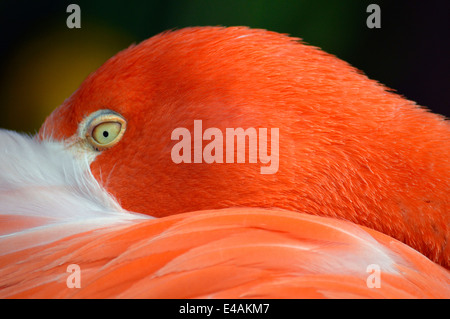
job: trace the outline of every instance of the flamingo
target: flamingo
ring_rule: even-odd
[[[449,245],[450,126],[441,115],[434,114],[384,87],[343,61],[293,37],[263,30],[240,27],[193,27],[162,33],[118,53],[92,74],[46,120],[36,137],[0,130],[0,298],[450,298]],[[244,148],[223,149],[230,128],[244,130]],[[276,169],[263,175],[261,169],[278,160]],[[173,134],[176,130],[194,133],[188,136]],[[250,155],[257,145],[256,159]],[[266,144],[259,143],[266,132]]]

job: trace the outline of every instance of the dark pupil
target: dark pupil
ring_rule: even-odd
[[[105,132],[104,130],[103,135],[105,138],[108,137],[109,134],[106,130]]]

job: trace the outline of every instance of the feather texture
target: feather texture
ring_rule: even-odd
[[[128,122],[127,131],[120,143],[98,156],[91,166],[94,177],[108,176],[107,183],[101,183],[126,209],[146,213],[156,217],[191,211],[232,207],[254,207],[277,208],[348,220],[382,232],[409,245],[445,267],[450,265],[449,227],[450,223],[450,125],[445,119],[394,93],[341,60],[297,39],[269,31],[244,28],[197,27],[178,30],[157,35],[116,55],[90,76],[70,98],[48,118],[41,131],[53,133],[53,139],[64,140],[76,134],[79,124],[85,117],[101,108],[107,108],[122,115]],[[193,132],[194,120],[202,120],[204,129],[213,127],[225,132],[227,128],[279,128],[279,170],[273,175],[260,175],[261,163],[229,164],[184,163],[176,164],[171,160],[171,150],[176,142],[170,139],[172,130],[181,127]]]
[[[13,132],[0,131],[1,156],[0,193],[1,204],[0,267],[0,298],[260,298],[450,298],[450,277],[448,272],[409,247],[380,233],[345,221],[279,210],[240,208],[195,212],[157,219],[125,211],[103,190],[78,158],[57,142],[36,140]],[[67,266],[77,264],[81,271],[81,288],[69,288]],[[369,264],[380,267],[381,284],[380,288],[369,288],[367,282]]]
[[[449,271],[450,253],[448,242],[450,210],[450,127],[443,117],[431,113],[387,89],[344,62],[294,38],[267,31],[244,28],[198,27],[163,33],[119,53],[86,79],[77,91],[48,117],[37,139],[0,130],[0,297],[75,298],[149,297],[160,298],[339,298],[343,297],[432,298],[450,298]],[[276,174],[260,174],[260,163],[174,163],[171,159],[171,131],[181,127],[192,131],[194,120],[201,120],[205,128],[278,128],[279,132],[279,169]],[[83,123],[99,110],[119,115],[127,127],[121,140],[110,149],[95,149],[86,144]],[[69,288],[67,266],[76,264],[81,270],[81,288]],[[380,270],[381,287],[371,289],[368,280],[372,266]]]
[[[77,158],[67,151],[62,143],[54,141],[45,141],[39,142],[31,137],[0,129],[0,215],[1,221],[0,254],[10,253],[16,250],[28,248],[32,246],[54,241],[69,235],[96,228],[130,221],[143,218],[152,218],[149,216],[129,213],[122,209],[115,199],[106,192],[92,175],[86,158]]]

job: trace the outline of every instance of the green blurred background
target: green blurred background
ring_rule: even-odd
[[[0,31],[2,35],[0,57],[0,127],[33,133],[37,131],[47,115],[67,98],[79,85],[85,77],[118,51],[158,33],[168,29],[202,25],[218,25],[229,26],[242,25],[290,34],[339,57],[365,72],[368,76],[381,82],[421,105],[426,106],[435,112],[450,116],[449,92],[450,86],[449,40],[450,36],[450,1],[419,1],[393,0],[389,1],[341,0],[294,0],[290,1],[274,0],[245,0],[127,1],[38,1],[0,0]],[[66,8],[71,2],[81,6],[81,29],[68,29],[66,25]],[[368,14],[365,9],[371,2],[381,6],[381,29],[370,29],[365,25]]]

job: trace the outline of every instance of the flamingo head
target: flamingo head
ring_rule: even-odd
[[[125,209],[158,217],[190,211],[238,206],[273,207],[345,219],[382,231],[409,244],[435,260],[449,260],[445,244],[448,232],[449,126],[440,116],[428,112],[367,77],[346,63],[314,47],[303,44],[301,40],[267,31],[244,28],[201,27],[163,33],[118,53],[85,80],[76,92],[49,116],[41,128],[40,137],[61,140],[71,152],[88,159],[92,173],[103,187],[118,200]],[[244,142],[228,133],[239,128],[244,130]]]

